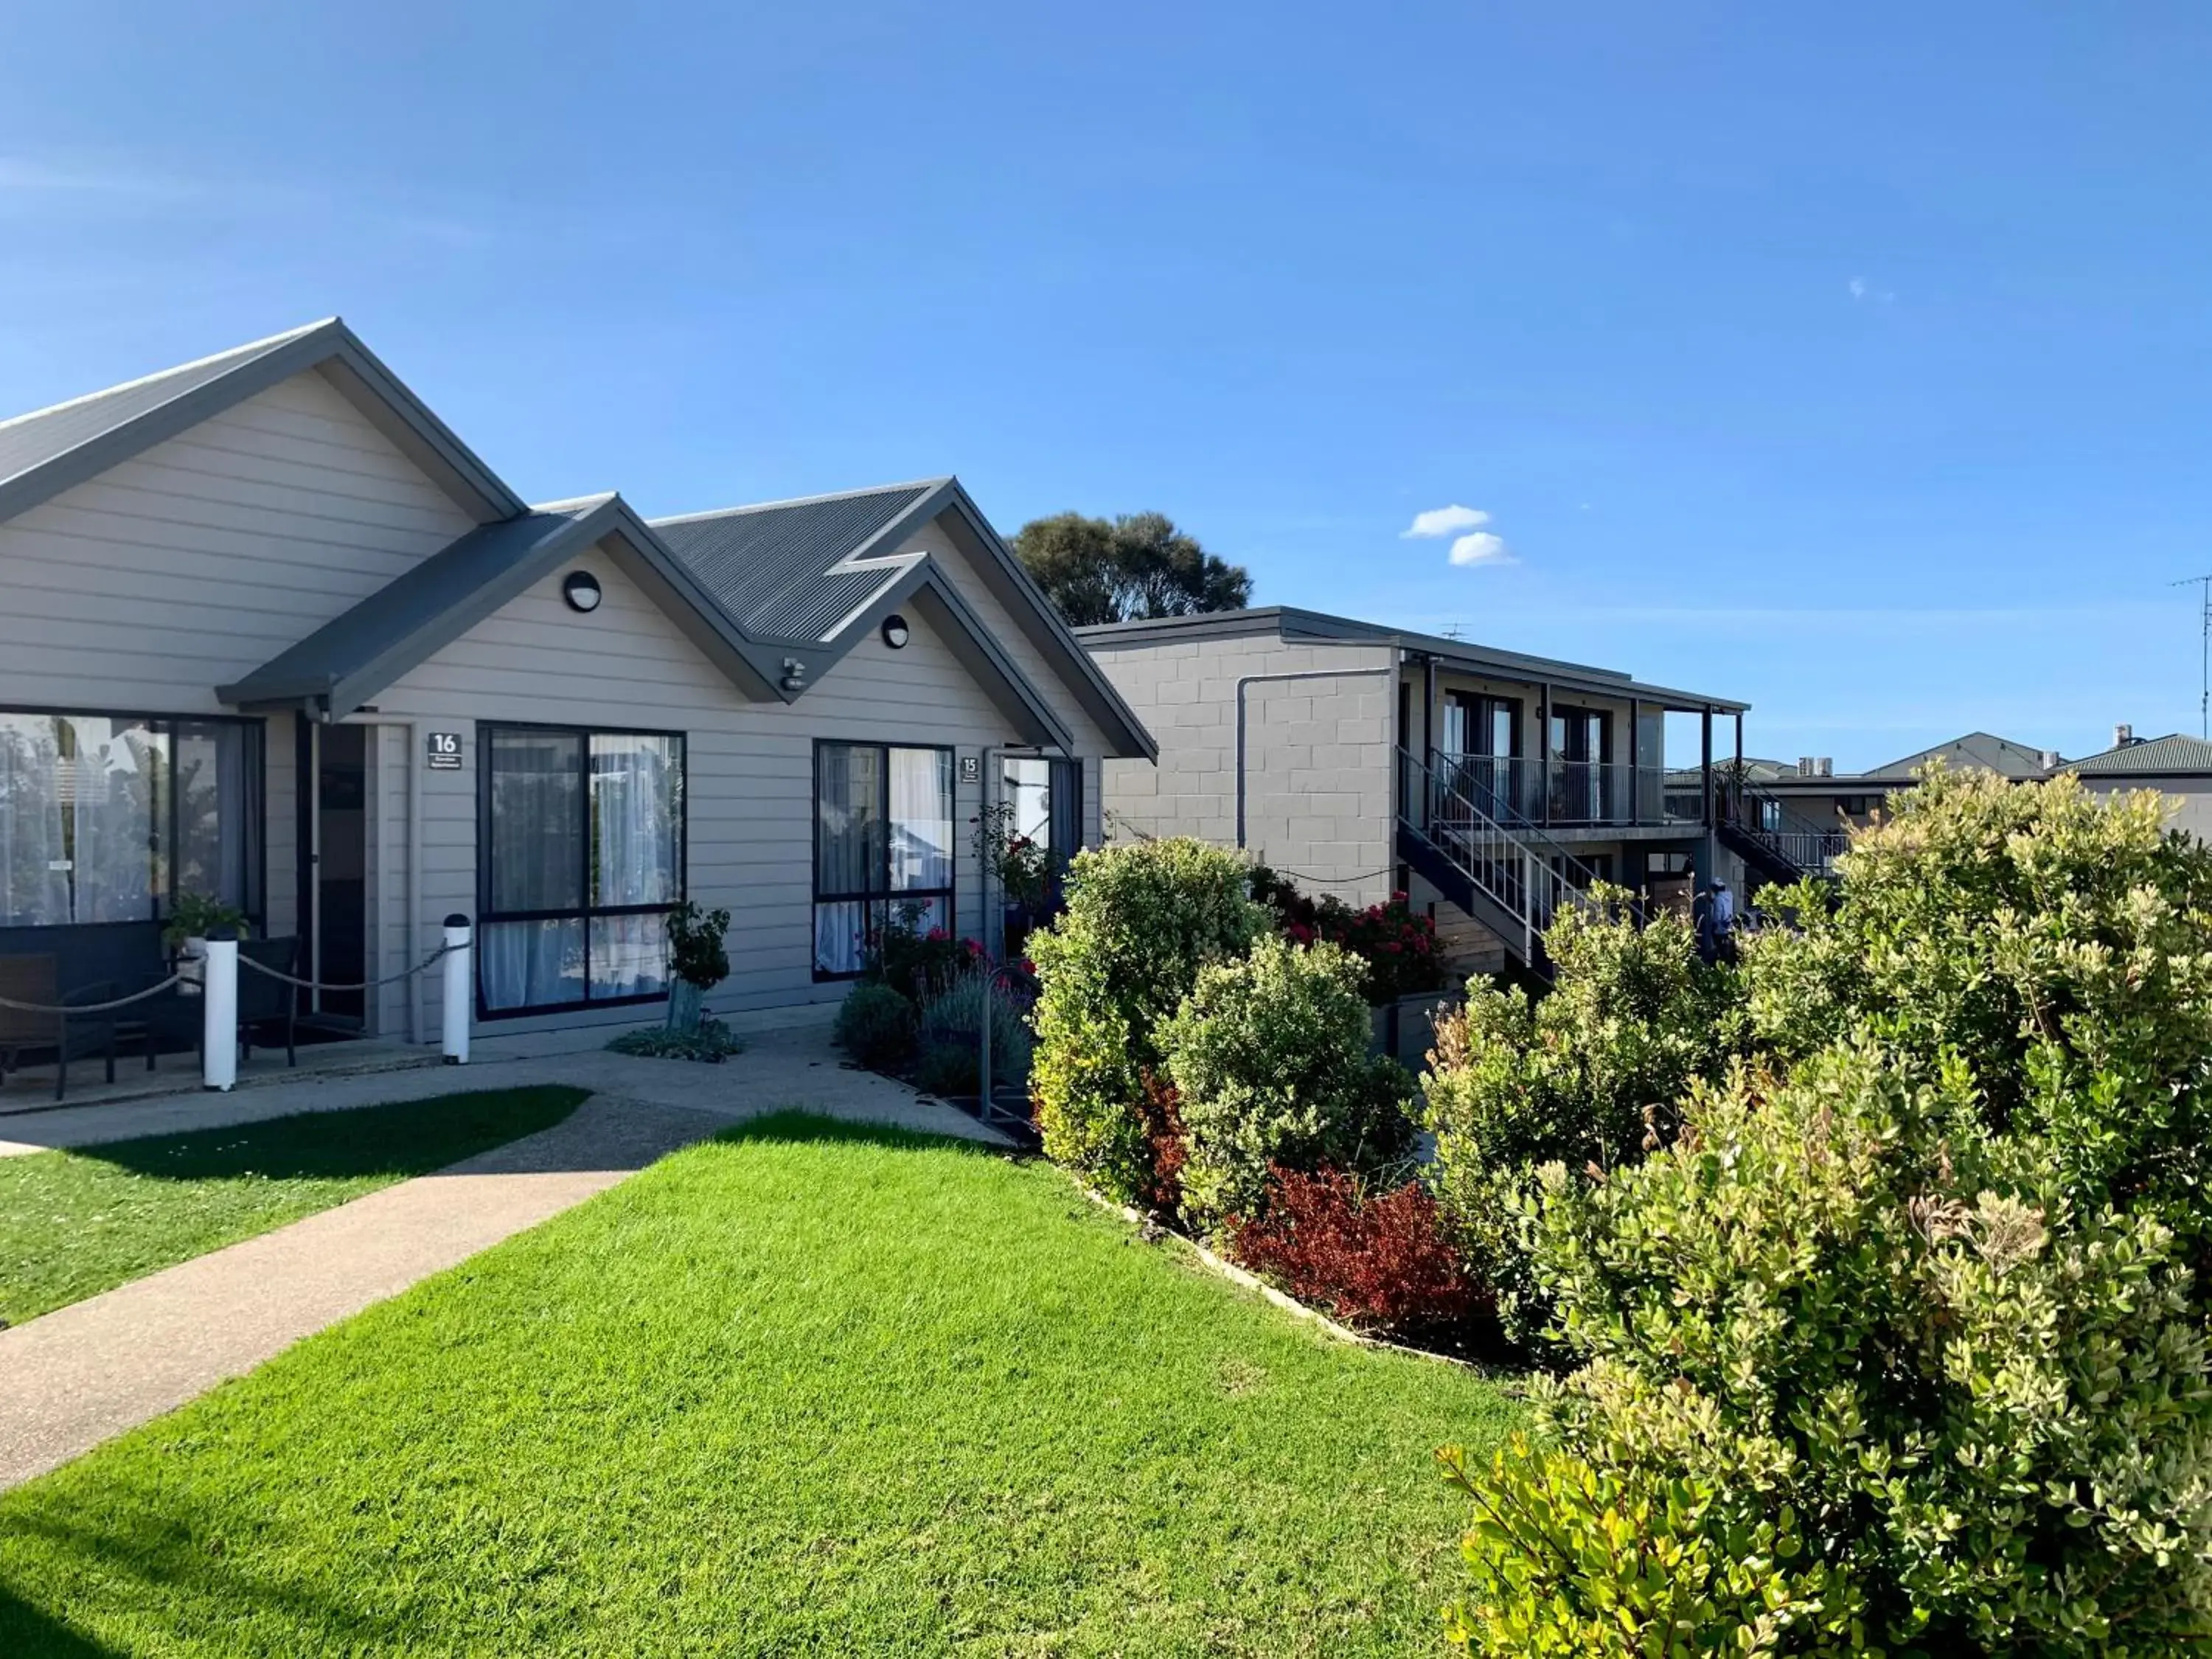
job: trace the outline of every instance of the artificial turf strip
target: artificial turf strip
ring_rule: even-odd
[[[0,1159],[0,1320],[13,1325],[149,1273],[551,1126],[568,1115],[589,1091],[568,1087],[536,1087],[462,1094],[381,1106],[303,1114],[245,1124]]]
[[[293,1349],[251,1376],[0,1499],[0,1652],[82,1654],[1351,1655],[1436,1651],[1463,1518],[1431,1463],[1439,1443],[1487,1446],[1514,1420],[1510,1402],[1468,1370],[1336,1343],[1085,1202],[1056,1170],[943,1140],[782,1115],[678,1153],[611,1191]]]

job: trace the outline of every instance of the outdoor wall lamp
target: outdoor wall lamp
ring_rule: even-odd
[[[901,614],[894,613],[886,617],[881,625],[881,635],[887,647],[895,649],[902,648],[908,643],[910,635],[908,624]]]
[[[603,597],[600,585],[596,576],[587,571],[577,570],[565,576],[562,589],[564,599],[570,608],[580,613],[588,613],[599,608]]]

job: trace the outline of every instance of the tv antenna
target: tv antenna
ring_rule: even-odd
[[[2201,667],[2200,720],[2201,735],[2212,739],[2212,572],[2203,575],[2177,580],[2167,585],[2179,586],[2200,586]]]

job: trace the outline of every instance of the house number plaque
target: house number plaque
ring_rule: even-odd
[[[462,765],[462,738],[460,733],[453,732],[432,732],[427,734],[427,764],[430,769],[460,769]]]

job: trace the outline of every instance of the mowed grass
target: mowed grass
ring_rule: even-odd
[[[588,1091],[562,1086],[462,1094],[376,1107],[304,1114],[251,1123],[0,1159],[0,1319],[14,1325],[118,1285],[551,1126],[570,1114]]]
[[[1440,1443],[1491,1443],[1516,1409],[1476,1375],[1437,1362],[1340,1345],[1087,1204],[1056,1170],[945,1141],[785,1115],[678,1153],[591,1202],[298,1346],[250,1376],[0,1499],[0,1652],[80,1654],[1358,1655],[1436,1652],[1463,1516],[1432,1467]]]

